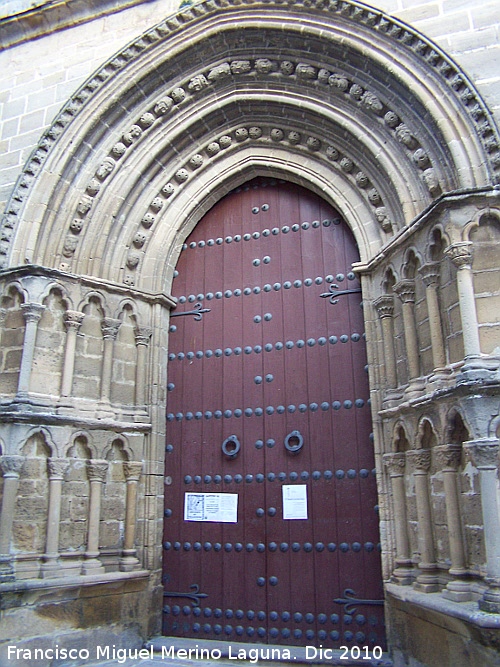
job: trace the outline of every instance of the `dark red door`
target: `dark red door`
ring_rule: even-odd
[[[173,292],[179,303],[172,317],[169,344],[164,549],[164,635],[289,644],[385,646],[376,490],[360,284],[350,265],[359,259],[353,235],[338,213],[312,192],[288,183],[259,179],[230,193],[207,214],[186,241],[178,263]],[[333,304],[329,295],[339,293]]]

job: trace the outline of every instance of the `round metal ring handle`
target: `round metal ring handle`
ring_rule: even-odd
[[[232,435],[227,438],[223,442],[221,447],[223,454],[229,458],[235,458],[238,454],[240,450],[241,446],[239,441],[236,435]]]
[[[300,451],[303,446],[304,442],[303,436],[298,430],[294,430],[286,436],[284,441],[284,445],[287,451],[291,453],[296,453]]]

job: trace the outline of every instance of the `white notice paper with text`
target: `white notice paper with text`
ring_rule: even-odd
[[[308,519],[307,498],[307,486],[301,484],[299,485],[282,485],[283,503],[283,520],[296,519]]]
[[[228,493],[201,493],[185,492],[184,521],[199,521],[216,522],[237,523],[237,514],[238,494]]]

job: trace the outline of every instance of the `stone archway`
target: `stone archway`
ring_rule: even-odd
[[[181,245],[203,215],[230,190],[255,176],[275,176],[309,188],[340,209],[356,240],[364,270],[365,319],[369,334],[377,329],[374,302],[381,288],[365,266],[377,262],[406,238],[407,229],[418,230],[432,212],[452,201],[457,192],[474,199],[498,183],[498,134],[491,116],[470,80],[446,54],[410,27],[368,7],[347,1],[312,5],[257,2],[220,7],[208,2],[185,8],[135,40],[109,61],[73,95],[30,157],[16,185],[3,220],[2,264],[10,281],[18,279],[27,291],[26,301],[37,306],[48,285],[55,281],[70,294],[75,336],[86,302],[96,300],[93,335],[103,346],[101,392],[81,409],[70,402],[61,410],[56,398],[30,397],[31,405],[47,407],[61,446],[71,439],[71,418],[83,428],[87,421],[96,434],[96,457],[102,457],[110,432],[131,435],[131,455],[146,462],[143,493],[146,507],[140,541],[142,564],[151,573],[149,590],[160,591],[158,553],[161,542],[161,513],[156,500],[162,493],[169,311],[176,306],[168,294]],[[129,324],[129,348],[137,347],[134,381],[147,387],[133,406],[114,405],[102,384],[112,382],[113,347],[126,304],[134,307],[135,329]],[[388,379],[378,369],[372,370],[373,412],[378,412]],[[383,576],[389,577],[393,547],[389,514]],[[381,427],[375,436],[382,493],[388,489],[379,463],[384,434]],[[379,357],[380,336],[369,336],[368,360]],[[17,420],[24,404],[13,394],[10,418]],[[156,628],[160,607],[149,610]]]

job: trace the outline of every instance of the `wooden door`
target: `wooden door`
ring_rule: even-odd
[[[200,222],[184,244],[172,288],[178,304],[171,320],[169,345],[164,542],[164,635],[261,643],[384,646],[383,597],[378,529],[377,500],[360,284],[350,265],[359,259],[354,237],[338,213],[312,192],[288,183],[259,178],[227,195]],[[220,503],[231,506],[224,515]]]

